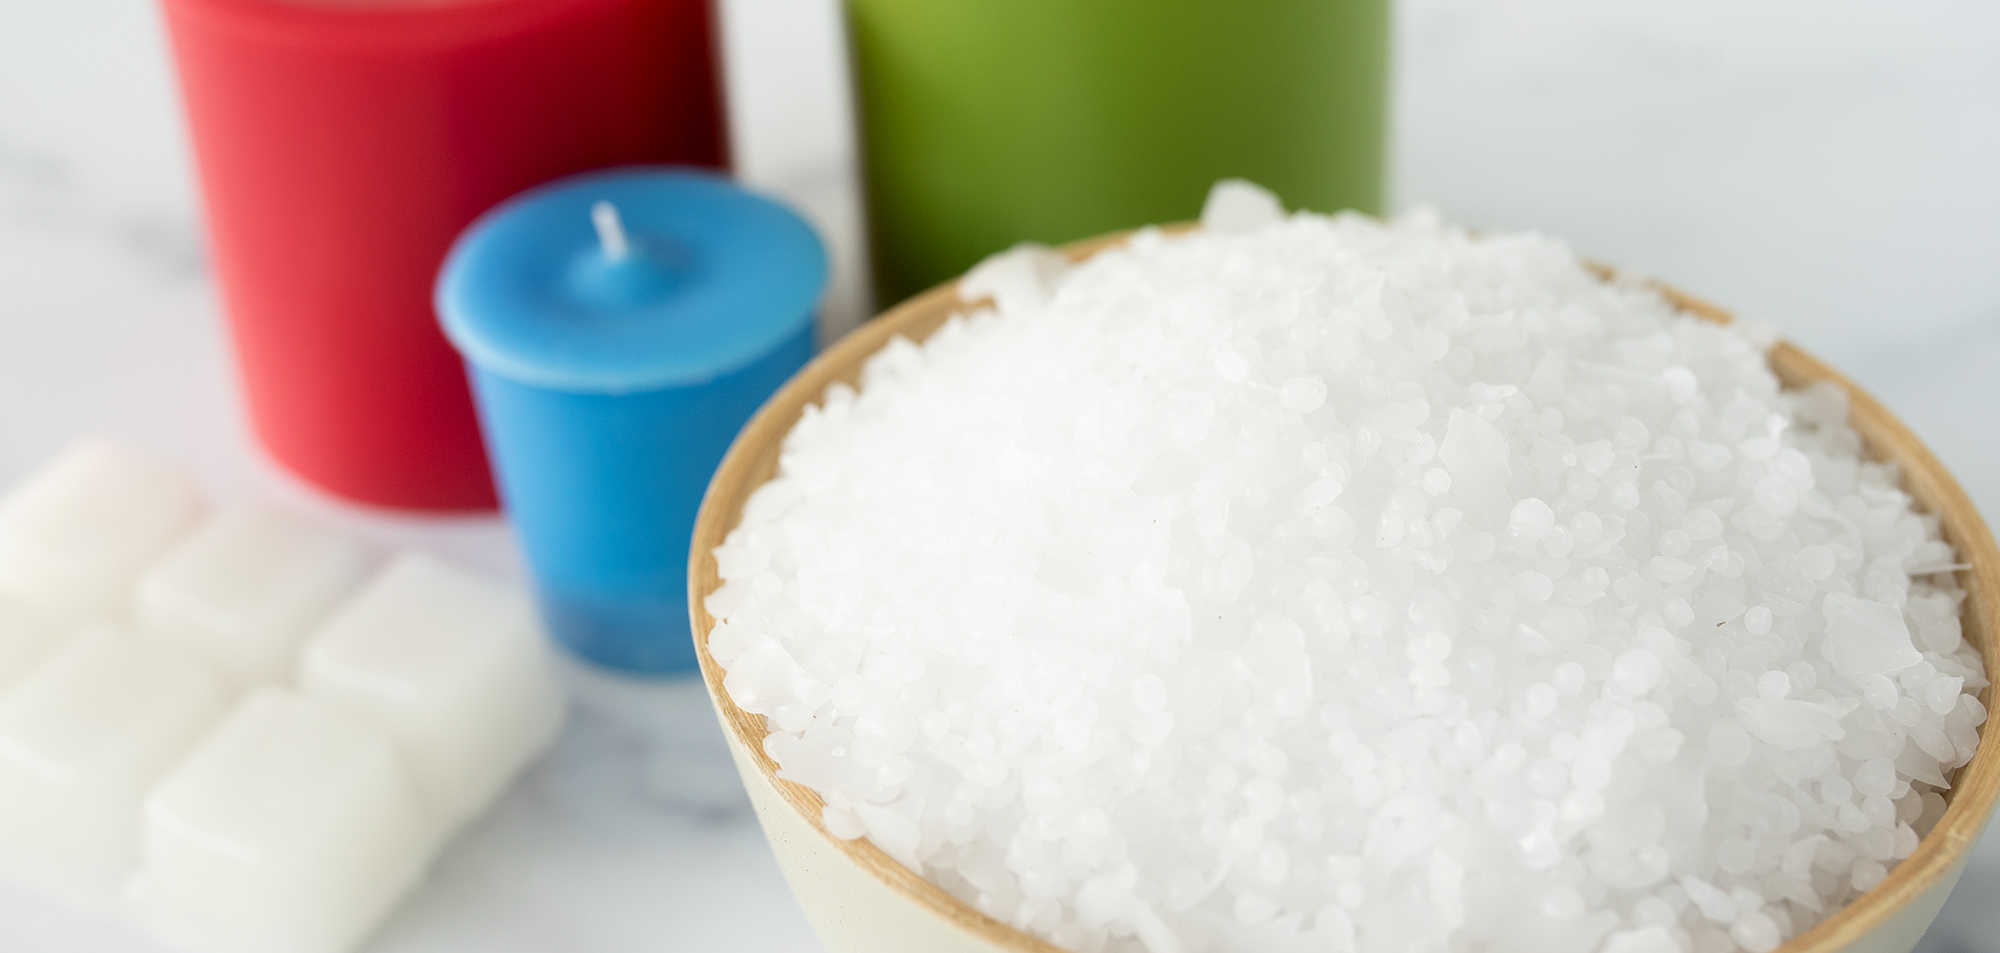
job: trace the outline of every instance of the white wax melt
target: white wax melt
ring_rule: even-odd
[[[96,628],[66,641],[0,700],[0,869],[12,878],[88,905],[109,904],[116,899],[134,860],[140,804],[147,789],[214,723],[224,709],[224,693],[217,680],[200,662],[173,647]]]
[[[121,908],[170,941],[205,953],[342,953],[367,934],[421,875],[449,834],[485,806],[559,731],[564,706],[535,614],[526,597],[423,556],[404,555],[364,585],[367,557],[361,545],[263,504],[234,507],[195,528],[201,506],[194,484],[176,471],[104,443],[88,442],[67,452],[0,499],[0,874],[88,906]],[[111,630],[129,608],[139,634]],[[225,719],[230,696],[249,694]]]
[[[138,572],[196,520],[200,507],[199,492],[190,479],[171,468],[101,441],[88,441],[76,445],[18,485],[0,505],[0,589],[61,620],[108,618],[123,610]]]
[[[7,688],[55,646],[67,629],[16,598],[0,592],[0,690]]]
[[[135,611],[143,633],[185,646],[208,660],[237,689],[291,678],[300,646],[311,627],[329,612],[335,602],[359,584],[366,570],[366,555],[359,544],[289,513],[261,503],[233,507],[205,522],[140,578]]]
[[[254,692],[152,792],[145,805],[140,900],[148,924],[173,943],[216,953],[339,953],[365,935],[422,872],[442,834],[434,818],[421,806],[389,737],[381,728],[335,704],[265,687]]]
[[[551,741],[562,720],[562,698],[549,664],[544,639],[532,606],[523,595],[420,554],[405,554],[381,572],[314,635],[305,651],[301,677],[306,693],[338,702],[384,726],[394,739],[425,803],[452,825],[484,808],[526,761]]]

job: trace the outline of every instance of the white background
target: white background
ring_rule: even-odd
[[[1567,237],[1583,254],[1657,276],[1782,330],[1870,388],[1926,439],[1989,513],[2000,512],[2000,458],[1991,423],[2000,370],[2000,5],[1986,0],[1625,0],[1410,0],[1399,8],[1392,166],[1394,203],[1431,202],[1452,218],[1488,228],[1536,228]],[[107,434],[191,468],[217,496],[276,495],[387,547],[420,544],[515,579],[520,563],[504,526],[494,519],[415,519],[357,511],[320,499],[271,468],[249,442],[203,257],[189,163],[153,0],[0,0],[0,484],[13,479],[82,432]],[[434,877],[370,945],[375,951],[817,950],[742,801],[698,685],[633,683],[575,672],[576,719],[555,753],[449,851]],[[842,62],[826,0],[729,0],[737,152],[761,186],[792,195],[824,226],[850,276],[861,266],[850,129],[834,77]],[[0,887],[0,950],[146,950],[147,945],[112,922],[70,913]],[[2000,951],[2000,850],[1989,851],[1926,942],[1930,953]],[[837,307],[866,308],[851,278]]]

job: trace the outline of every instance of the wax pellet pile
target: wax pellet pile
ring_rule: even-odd
[[[718,561],[711,648],[735,703],[770,719],[765,748],[789,777],[821,793],[827,830],[874,844],[989,915],[1076,951],[1495,951],[1647,953],[1772,949],[1880,881],[1942,814],[1948,774],[1971,758],[1983,720],[1981,659],[1961,635],[1953,551],[1901,490],[1893,466],[1863,461],[1838,388],[1783,392],[1764,361],[1768,337],[1683,316],[1645,286],[1593,276],[1562,243],[1531,235],[1474,236],[1421,213],[1391,221],[1282,213],[1266,192],[1226,182],[1191,235],[1146,231],[1078,266],[1026,249],[976,269],[964,291],[998,303],[954,319],[921,346],[897,340],[870,361],[858,393],[837,384],[788,436],[778,476],[754,494]]]

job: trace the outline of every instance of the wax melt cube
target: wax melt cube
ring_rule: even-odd
[[[319,629],[306,646],[301,676],[306,693],[340,703],[384,726],[397,744],[423,801],[451,825],[481,810],[533,755],[553,739],[562,719],[563,702],[533,608],[524,596],[420,554],[406,554],[393,561]]]
[[[441,839],[436,821],[420,804],[389,738],[381,728],[332,703],[264,687],[248,696],[149,796],[144,807],[140,901],[148,925],[173,942],[210,953],[339,953],[368,933],[426,867]]]
[[[63,621],[102,618],[122,612],[137,574],[196,519],[201,505],[198,490],[186,476],[162,464],[98,440],[77,444],[22,482],[0,504],[0,589]]]
[[[217,679],[198,661],[173,647],[95,628],[65,642],[26,675],[0,704],[0,871],[17,880],[88,905],[113,902],[134,862],[140,806],[145,793],[223,712],[224,694]]]
[[[0,592],[0,691],[10,686],[57,644],[68,629],[17,599]]]
[[[337,602],[359,584],[366,570],[366,555],[359,544],[267,504],[235,506],[202,524],[140,578],[135,611],[144,634],[179,644],[204,657],[238,690],[263,682],[290,680],[303,639]]]

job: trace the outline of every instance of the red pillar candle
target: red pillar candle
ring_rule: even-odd
[[[495,499],[461,362],[439,331],[430,303],[433,278],[454,236],[485,209],[523,188],[577,171],[635,162],[720,163],[721,142],[705,0],[461,0],[439,3],[304,3],[281,0],[164,0],[206,203],[211,246],[256,432],[279,462],[334,494],[377,505],[438,510],[491,508]]]

